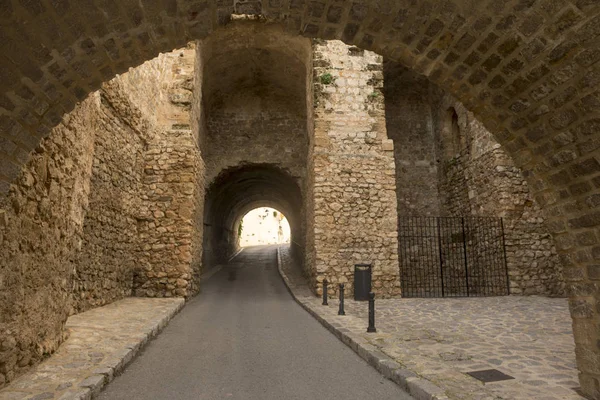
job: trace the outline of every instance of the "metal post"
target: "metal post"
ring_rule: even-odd
[[[467,254],[467,242],[465,228],[465,217],[461,218],[462,230],[463,245],[464,257],[465,274],[466,282],[466,289],[467,297],[471,296],[470,295],[469,280],[469,272]]]
[[[339,285],[339,308],[338,315],[345,315],[344,306],[344,285],[345,284],[341,283]]]
[[[503,255],[504,259],[504,263],[506,274],[507,295],[510,295],[510,280],[508,272],[508,268],[506,251],[505,236],[504,225],[503,220],[504,219],[500,218],[501,231],[502,243]]]
[[[322,305],[328,305],[328,283],[326,279],[324,279],[323,282],[323,300]]]
[[[369,301],[368,299],[369,304],[368,309],[369,307],[369,325],[367,329],[368,334],[369,333],[374,333],[376,332],[375,323],[375,295],[373,292],[369,292]]]
[[[441,220],[438,216],[437,221],[438,244],[439,261],[440,267],[441,290],[442,297],[445,297],[444,280],[444,275],[443,252],[442,248],[441,227]]]

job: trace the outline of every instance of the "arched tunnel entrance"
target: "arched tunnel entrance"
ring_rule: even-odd
[[[295,255],[301,258],[305,240],[304,205],[301,190],[295,179],[288,172],[269,164],[250,164],[227,169],[222,172],[207,189],[205,200],[204,221],[204,252],[203,264],[207,270],[225,261],[239,249],[238,230],[239,222],[248,212],[258,207],[272,207],[282,212],[288,219],[291,230],[291,246]]]
[[[185,151],[169,151],[162,137],[148,145],[147,122],[156,123],[156,92],[142,102],[139,90],[151,86],[128,83],[133,94],[128,101],[149,114],[148,121],[135,121],[130,141],[121,142],[132,123],[130,111],[120,122],[110,114],[101,125],[82,115],[57,128],[66,139],[50,140],[32,158],[33,173],[20,174],[7,201],[0,203],[0,244],[4,243],[1,269],[3,323],[18,334],[19,349],[44,341],[52,352],[59,342],[67,315],[72,280],[78,295],[93,306],[131,293],[131,264],[145,275],[139,285],[147,296],[182,295],[195,292],[200,252],[207,267],[235,252],[235,221],[251,206],[273,204],[289,217],[296,249],[307,244],[312,287],[318,288],[323,278],[351,279],[351,263],[375,260],[377,277],[391,277],[376,288],[389,295],[397,294],[397,209],[432,211],[414,202],[415,182],[441,182],[438,186],[469,178],[473,189],[459,192],[474,209],[486,211],[506,198],[482,190],[480,167],[487,158],[478,157],[471,176],[462,175],[464,159],[481,154],[483,145],[465,149],[461,155],[427,159],[438,144],[424,143],[418,128],[437,125],[398,113],[386,135],[380,85],[382,67],[373,55],[359,60],[364,51],[318,40],[306,45],[307,69],[294,62],[287,63],[291,71],[304,72],[316,91],[302,98],[315,119],[297,127],[297,134],[310,132],[306,182],[289,186],[288,173],[266,164],[239,164],[248,159],[244,141],[238,148],[241,155],[225,165],[215,163],[222,155],[203,149],[201,161],[195,143],[216,138],[222,119],[240,115],[232,106],[254,104],[265,92],[254,88],[258,82],[289,89],[291,80],[269,68],[253,68],[248,93],[232,99],[217,94],[223,83],[189,93],[191,78],[181,76],[185,68],[175,68],[178,84],[168,98],[167,128],[159,130],[170,142],[180,138]],[[597,146],[599,104],[598,95],[597,6],[583,0],[559,14],[561,6],[548,7],[549,2],[530,2],[531,12],[500,12],[512,2],[500,2],[493,16],[486,15],[487,7],[450,7],[444,13],[431,12],[428,1],[420,11],[399,1],[388,14],[370,4],[347,11],[356,23],[346,24],[333,6],[329,25],[302,22],[302,6],[291,13],[305,35],[320,38],[339,38],[390,57],[464,101],[465,111],[459,107],[454,128],[473,128],[474,143],[489,143],[492,135],[523,168],[535,199],[548,214],[547,224],[554,235],[568,281],[583,390],[592,395],[599,393],[598,351],[594,338],[598,338],[595,282],[598,278],[598,242],[600,173]],[[164,42],[149,40],[155,24],[174,26],[168,18],[149,18],[116,41],[112,33],[103,38],[53,43],[58,36],[46,32],[53,25],[34,22],[47,16],[41,9],[24,30],[11,28],[8,38],[43,43],[12,53],[7,65],[0,105],[0,126],[4,134],[0,193],[8,192],[28,154],[73,105],[115,74],[162,51],[184,45],[183,38],[206,38],[202,24],[181,25],[190,35],[167,35]],[[229,47],[203,47],[207,80],[224,72],[216,48],[228,53]],[[118,157],[101,153],[105,138],[93,131],[79,144],[70,140],[91,126],[115,135],[108,143],[124,153]],[[103,94],[81,104],[89,109],[106,106],[118,114],[126,96]],[[395,93],[386,91],[388,105],[415,110],[419,96],[388,98]],[[509,212],[532,220],[532,201],[527,199]],[[205,192],[201,176],[209,176],[205,210],[195,215],[195,200]],[[246,59],[269,65],[277,57],[252,51]],[[111,296],[105,295],[102,276],[118,276]],[[488,134],[479,123],[468,123],[465,110],[472,110],[492,132]],[[90,27],[109,15],[103,11],[89,9]],[[490,146],[503,172],[514,169]],[[420,177],[404,184],[404,196],[398,190],[407,171]],[[229,23],[228,12],[212,7],[220,22]],[[564,18],[563,30],[539,29],[545,24],[552,28],[559,18]],[[136,37],[144,51],[131,51],[129,37]],[[435,99],[438,111],[450,109],[444,98]],[[93,296],[86,280],[94,280],[100,298]],[[257,111],[243,123],[258,127]],[[73,278],[73,263],[88,268]],[[317,7],[305,15],[316,19],[324,11]],[[106,85],[111,90],[128,84],[124,80]],[[112,160],[115,172],[107,170],[103,158]],[[236,52],[232,69],[244,64]],[[79,238],[83,237],[83,250],[74,256]],[[189,231],[204,226],[204,238]],[[200,161],[216,172],[205,175]],[[44,47],[61,49],[45,57]],[[59,153],[59,157],[47,157],[44,148]],[[140,162],[125,165],[135,152]],[[206,102],[203,116],[196,98]],[[543,14],[548,21],[529,24]],[[63,162],[61,151],[76,162]],[[125,270],[123,277],[106,267]],[[406,85],[400,84],[398,94],[406,93]],[[442,198],[449,209],[456,202]],[[437,89],[426,87],[422,91],[435,94]],[[115,247],[128,255],[126,263]],[[180,169],[190,166],[191,172],[184,175]],[[48,307],[39,307],[38,295]],[[285,32],[298,30],[290,23]],[[144,168],[150,160],[157,168]],[[274,43],[264,35],[261,42]],[[428,137],[438,140],[432,129]],[[242,75],[235,83],[249,80]],[[214,118],[218,110],[224,118]]]

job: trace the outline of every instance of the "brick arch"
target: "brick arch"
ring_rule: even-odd
[[[461,100],[496,137],[525,172],[535,197],[546,213],[561,256],[569,289],[582,385],[588,395],[600,398],[600,351],[597,346],[600,295],[595,282],[600,279],[600,208],[600,63],[600,5],[594,0],[518,0],[496,1],[357,0],[350,2],[249,1],[245,2],[125,0],[13,2],[0,4],[0,45],[3,57],[0,63],[0,193],[6,193],[30,153],[69,110],[108,79],[161,53],[181,46],[190,40],[203,38],[232,18],[232,14],[261,14],[264,19],[281,22],[286,31],[315,38],[340,39],[399,61],[420,73]]]

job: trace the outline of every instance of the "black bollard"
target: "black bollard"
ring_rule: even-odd
[[[326,279],[324,279],[323,282],[323,300],[322,305],[328,305],[328,283]]]
[[[345,315],[344,306],[344,284],[342,283],[340,284],[339,285],[339,289],[340,293],[339,294],[339,308],[338,315]]]
[[[375,323],[375,295],[372,291],[369,294],[368,306],[369,314],[368,318],[369,320],[369,325],[367,329],[367,333],[372,333],[376,332]]]

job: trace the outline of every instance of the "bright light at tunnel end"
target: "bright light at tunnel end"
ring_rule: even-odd
[[[242,247],[262,245],[290,243],[291,235],[291,230],[287,218],[278,210],[268,207],[259,207],[248,212],[241,220],[237,228],[239,244]]]

